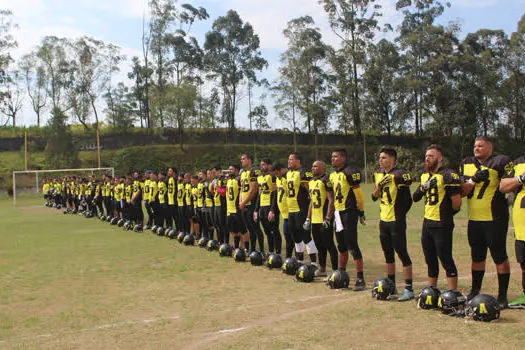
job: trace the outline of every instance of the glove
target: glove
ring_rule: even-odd
[[[421,188],[423,189],[423,193],[424,192],[428,191],[431,187],[435,187],[437,184],[437,180],[436,178],[432,178],[428,180],[423,184],[422,183]]]
[[[384,176],[383,178],[378,184],[379,187],[382,188],[386,185],[392,182],[392,177],[390,176]]]
[[[483,182],[487,181],[489,178],[489,171],[485,169],[486,170],[478,170],[471,179],[472,179],[472,181],[476,183]]]
[[[517,181],[521,184],[523,184],[525,181],[525,172],[520,175],[516,177]]]
[[[311,220],[308,218],[307,218],[303,225],[303,229],[306,231],[309,231],[311,227]]]
[[[359,221],[361,225],[366,225],[366,217],[364,211],[360,211],[359,214]]]
[[[327,216],[326,218],[325,216],[324,222],[323,220],[322,226],[324,229],[328,229],[331,225],[331,218]]]

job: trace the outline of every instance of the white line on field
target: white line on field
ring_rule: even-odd
[[[226,329],[218,331],[218,333],[231,333],[240,331],[246,329],[246,327],[239,327],[241,328]]]

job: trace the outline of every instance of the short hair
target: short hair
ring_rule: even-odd
[[[380,153],[384,153],[387,154],[392,157],[396,159],[397,159],[397,151],[395,149],[391,148],[382,148],[380,151]]]
[[[331,153],[338,153],[344,157],[344,158],[348,158],[348,154],[346,149],[335,149],[331,151],[333,152]]]
[[[280,170],[284,168],[285,168],[280,162],[276,162],[273,166],[273,170]]]
[[[291,152],[290,155],[291,156],[293,155],[295,159],[299,160],[302,164],[303,159],[301,155],[299,153],[295,152]]]
[[[253,162],[253,157],[252,155],[248,153],[245,153],[241,155],[244,156],[249,159]]]
[[[222,171],[222,167],[218,164],[214,166],[210,169],[218,171]]]
[[[494,144],[494,138],[490,136],[478,136],[475,138],[475,142],[478,141],[483,141],[492,145]]]
[[[271,159],[267,158],[263,158],[262,157],[261,162],[263,162],[269,165],[272,165],[272,163]]]
[[[433,144],[429,145],[426,149],[426,151],[431,150],[435,150],[441,154],[443,157],[443,151],[440,145],[436,144]]]
[[[230,167],[232,167],[236,169],[238,172],[240,170],[240,166],[237,164],[230,164]]]
[[[198,180],[198,176],[196,175],[192,175],[191,178],[192,179]]]

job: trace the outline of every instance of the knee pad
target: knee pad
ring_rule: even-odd
[[[314,241],[312,240],[310,240],[306,245],[306,247],[308,254],[315,254],[317,253],[317,249]]]
[[[447,277],[457,277],[458,271],[457,273],[457,269],[455,265],[453,265],[447,266],[449,265],[445,266],[446,274]]]
[[[299,242],[301,243],[295,243],[295,248],[297,253],[303,253],[305,249],[305,245],[304,242]]]

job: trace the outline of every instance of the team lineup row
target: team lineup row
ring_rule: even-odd
[[[358,222],[365,223],[364,196],[360,186],[362,176],[359,170],[348,165],[346,150],[339,149],[332,152],[331,161],[334,171],[328,175],[326,163],[318,160],[313,163],[311,171],[302,170],[302,159],[296,152],[289,155],[287,167],[262,159],[259,167],[253,166],[253,158],[247,154],[241,156],[241,166],[231,165],[225,175],[219,165],[194,175],[180,174],[172,167],[166,172],[147,171],[143,178],[138,173],[113,179],[106,175],[102,181],[94,178],[80,181],[74,178],[44,182],[43,189],[48,201],[65,206],[67,211],[85,210],[87,214],[114,218],[114,222],[138,231],[151,228],[158,234],[174,237],[181,232],[212,240],[216,234],[218,244],[228,243],[232,234],[235,249],[244,248],[247,256],[253,251],[265,252],[264,234],[267,238],[268,254],[281,254],[282,242],[281,229],[285,239],[285,256],[290,259],[294,249],[299,265],[303,264],[305,251],[309,256],[312,275],[326,277],[328,253],[333,272],[345,276],[350,253],[353,259],[357,275],[354,290],[365,290],[363,259],[358,242]],[[468,237],[472,255],[472,288],[466,300],[475,300],[481,289],[488,249],[496,265],[499,289],[496,306],[525,308],[525,221],[520,211],[525,209],[525,197],[522,183],[525,179],[525,160],[521,157],[513,162],[507,157],[492,154],[493,139],[482,136],[475,141],[474,156],[464,159],[457,172],[442,168],[443,154],[438,145],[429,146],[425,155],[426,172],[421,175],[421,184],[411,193],[411,174],[396,167],[396,150],[382,149],[379,155],[380,169],[374,173],[375,188],[371,199],[380,203],[380,240],[386,262],[387,278],[373,288],[377,295],[383,298],[383,283],[390,294],[395,294],[395,253],[402,262],[405,284],[402,294],[396,299],[403,301],[413,299],[412,266],[406,243],[406,215],[414,201],[424,199],[425,204],[421,243],[428,269],[429,287],[436,287],[440,261],[446,273],[449,290],[453,292],[457,289],[457,270],[452,253],[452,237],[455,214],[461,209],[461,197],[467,197],[469,222]],[[523,293],[517,300],[507,303],[510,269],[506,248],[509,214],[505,192],[516,192],[513,208],[513,217],[516,236],[516,257],[522,268]],[[142,201],[149,218],[144,222]]]

